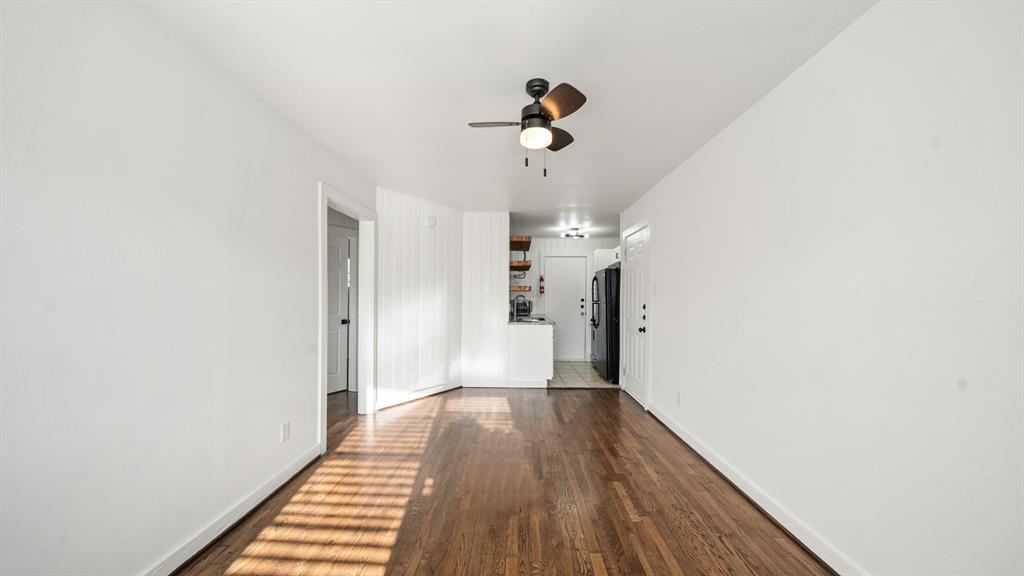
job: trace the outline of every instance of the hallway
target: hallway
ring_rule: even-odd
[[[418,574],[430,575],[539,574],[554,575],[831,574],[635,402],[616,390],[500,390],[460,389],[382,411],[372,417],[355,416],[355,394],[340,393],[329,396],[329,449],[326,457],[315,463],[177,573],[184,575],[240,574],[256,576]]]

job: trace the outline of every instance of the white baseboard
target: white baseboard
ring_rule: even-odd
[[[479,380],[462,381],[462,387],[467,388],[547,388],[547,380],[525,381],[495,380],[493,381]]]
[[[222,516],[214,521],[183,545],[145,572],[145,576],[167,576],[178,568],[248,513],[305,467],[320,457],[320,445],[319,443],[262,486],[257,489]]]
[[[817,555],[835,571],[844,576],[865,576],[869,573],[853,561],[781,504],[762,490],[751,480],[726,461],[714,450],[657,407],[651,406],[648,410],[670,429],[676,435],[697,452],[784,527],[798,540]]]
[[[377,402],[376,409],[382,409],[443,392],[462,387],[462,383],[458,382],[443,384],[412,392],[385,391],[377,390]]]

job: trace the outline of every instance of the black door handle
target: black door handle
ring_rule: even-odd
[[[645,333],[646,331],[646,327],[641,327],[637,330],[641,333]]]
[[[341,319],[341,321],[340,321],[342,325],[347,325],[350,323],[349,319]]]

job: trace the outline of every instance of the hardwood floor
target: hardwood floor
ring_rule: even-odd
[[[372,417],[355,416],[354,396],[343,393],[330,396],[330,452],[178,572],[184,575],[234,574],[259,576],[306,575],[595,575],[808,575],[832,573],[785,534],[685,445],[619,390],[553,390],[461,389],[385,410]]]

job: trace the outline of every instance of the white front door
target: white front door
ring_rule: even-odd
[[[327,393],[348,390],[349,330],[349,291],[349,262],[350,242],[348,238],[332,235],[328,235],[328,308],[327,321],[328,343],[328,363],[327,372],[328,378]]]
[[[588,281],[586,269],[587,265],[587,257],[571,257],[549,256],[545,258],[545,315],[555,322],[554,331],[554,359],[564,361],[585,361],[585,347],[588,336],[586,313]]]
[[[649,246],[649,227],[643,226],[633,231],[628,232],[624,239],[624,244],[621,280],[621,305],[620,309],[622,334],[620,356],[622,376],[622,387],[642,404],[646,406],[647,400],[647,383],[649,376],[649,352],[647,328],[650,310],[648,304]]]

